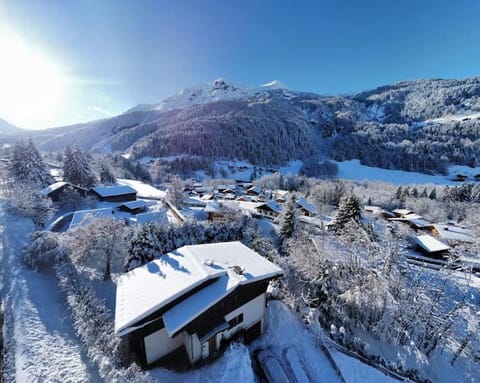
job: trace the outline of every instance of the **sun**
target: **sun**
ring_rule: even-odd
[[[22,127],[33,129],[46,127],[55,120],[55,115],[61,112],[66,90],[64,78],[61,69],[46,53],[35,47],[27,44],[11,33],[0,31],[0,117]]]

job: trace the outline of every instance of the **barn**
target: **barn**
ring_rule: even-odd
[[[136,201],[137,191],[131,187],[126,185],[117,185],[115,186],[100,186],[92,188],[91,191],[100,201],[118,202],[129,201]]]
[[[125,339],[133,356],[144,367],[167,363],[173,356],[178,364],[180,358],[191,364],[213,357],[226,347],[230,339],[241,333],[246,341],[252,340],[264,331],[265,323],[266,290],[270,280],[283,274],[281,269],[244,245],[239,242],[220,243],[185,246],[120,276],[117,283],[115,318],[115,334]]]

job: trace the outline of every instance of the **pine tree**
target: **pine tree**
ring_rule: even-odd
[[[401,200],[403,194],[403,190],[401,186],[399,186],[396,191],[395,195],[395,199],[397,200]]]
[[[417,198],[419,196],[418,189],[415,187],[413,187],[410,194],[411,196],[412,197]]]
[[[353,193],[341,202],[338,210],[333,224],[331,228],[334,232],[338,232],[342,230],[348,222],[352,221],[360,223],[361,213],[361,207],[360,200]]]
[[[40,154],[30,138],[27,142],[19,141],[13,147],[9,170],[10,176],[16,181],[27,183],[37,183],[41,185],[45,185],[48,184],[50,178],[47,172],[46,166]]]
[[[434,200],[438,199],[437,198],[436,192],[436,188],[433,188],[430,194],[429,195],[429,199]]]
[[[113,184],[117,181],[116,180],[109,165],[104,162],[102,162],[100,166],[100,182],[103,184]]]
[[[155,234],[156,229],[154,223],[148,223],[141,226],[135,233],[130,241],[127,258],[126,257],[125,271],[129,271],[133,269],[149,262],[161,255],[161,251],[157,240]]]
[[[280,234],[283,239],[290,238],[292,237],[295,231],[296,227],[295,200],[294,194],[289,198],[284,214],[280,218]]]
[[[79,146],[76,143],[72,151],[68,146],[65,150],[64,167],[63,166],[64,174],[64,180],[73,184],[85,187],[91,187],[94,183],[94,177],[90,167],[89,162],[85,154]]]
[[[419,196],[421,198],[426,198],[428,197],[427,188],[425,187],[422,191]]]

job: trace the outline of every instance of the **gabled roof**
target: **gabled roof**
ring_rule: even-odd
[[[251,192],[256,194],[260,194],[262,191],[261,187],[260,187],[256,185],[254,186],[253,186],[249,188],[248,187],[248,192]]]
[[[454,223],[440,223],[433,226],[439,234],[439,236],[448,241],[453,241],[462,242],[473,243],[472,231],[464,227]]]
[[[131,187],[127,185],[117,185],[113,186],[98,186],[91,189],[97,194],[102,197],[108,197],[124,195],[135,193],[136,194],[136,190]]]
[[[45,196],[47,196],[51,193],[63,187],[69,183],[62,181],[58,181],[60,182],[56,182],[40,190],[40,193]]]
[[[276,213],[280,213],[281,211],[281,206],[275,201],[269,201],[267,202],[262,204],[258,206],[257,205],[257,209],[262,210],[270,210]]]
[[[449,246],[429,235],[420,235],[422,236],[417,236],[415,239],[415,243],[423,249],[429,253],[432,253],[446,251],[451,249],[450,246]]]
[[[90,223],[95,219],[105,217],[109,217],[113,218],[114,211],[110,208],[99,208],[101,209],[88,210],[76,211],[73,215],[73,217],[69,227],[70,230],[79,226],[86,225]]]
[[[115,321],[115,331],[117,335],[122,336],[134,330],[139,321],[188,294],[188,292],[210,280],[217,280],[176,304],[163,314],[165,323],[170,334],[174,333],[194,319],[239,285],[272,278],[283,273],[281,269],[238,241],[221,243],[186,246],[180,248],[149,263],[122,275],[117,282]],[[234,266],[239,266],[244,273],[238,274],[232,270]]]
[[[313,214],[316,213],[316,208],[311,204],[304,198],[300,198],[295,201],[296,206],[305,210]]]
[[[141,200],[136,200],[134,201],[126,202],[119,205],[119,207],[124,207],[128,209],[133,210],[146,207],[146,205],[145,201]]]

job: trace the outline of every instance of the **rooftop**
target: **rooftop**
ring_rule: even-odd
[[[95,218],[109,217],[114,218],[114,211],[110,208],[100,208],[100,209],[76,211],[73,215],[73,217],[69,227],[70,230],[79,226],[86,225],[92,222]]]
[[[116,185],[114,186],[99,186],[92,188],[93,191],[102,197],[110,197],[120,195],[124,195],[129,194],[136,193],[136,190],[131,187],[127,185]]]
[[[117,282],[115,325],[116,334],[120,336],[127,334],[135,329],[135,324],[144,318],[184,295],[191,290],[209,280],[216,279],[214,283],[210,284],[171,308],[163,315],[167,329],[171,335],[239,285],[274,277],[283,274],[281,269],[238,241],[221,243],[184,246],[162,257],[122,275]],[[233,266],[238,266],[244,271],[240,275],[233,271]]]
[[[420,235],[422,236],[417,236],[415,239],[415,243],[419,246],[426,251],[430,253],[445,251],[452,249],[446,244],[429,235]]]

